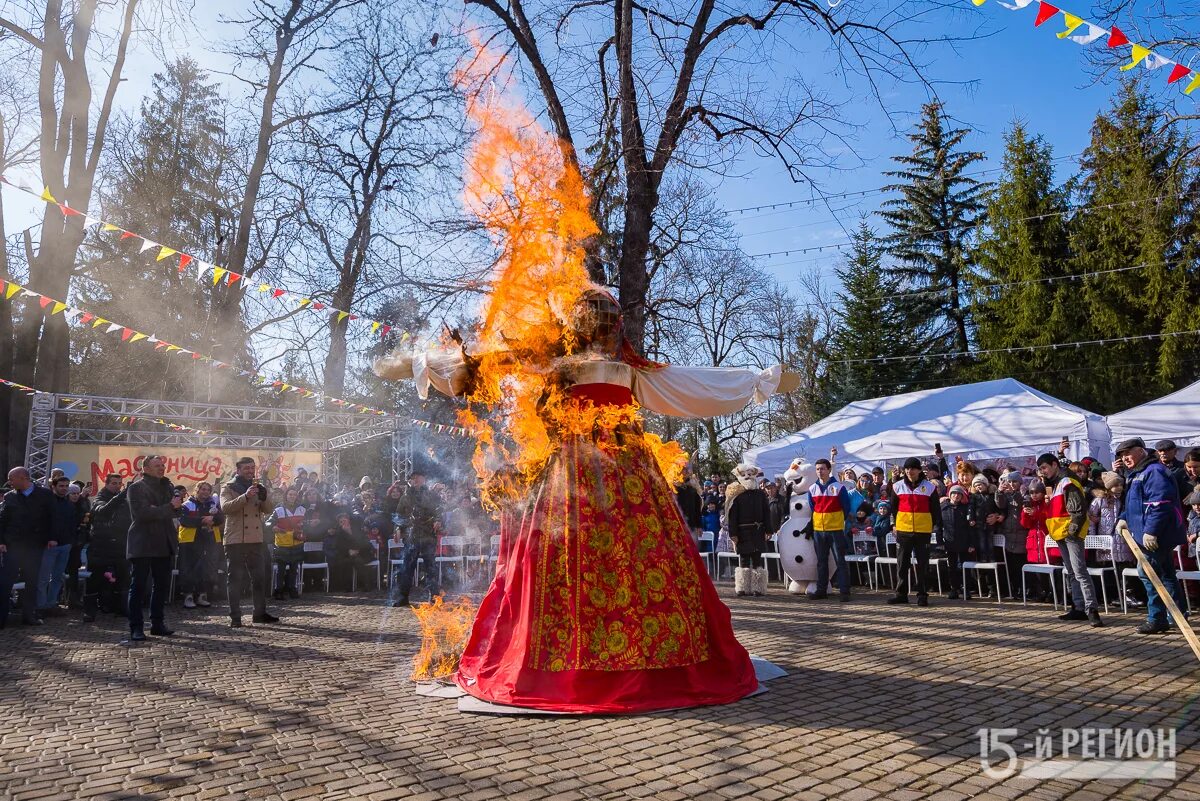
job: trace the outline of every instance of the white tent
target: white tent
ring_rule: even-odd
[[[1141,437],[1151,446],[1159,439],[1172,439],[1181,447],[1200,445],[1200,380],[1184,388],[1163,397],[1108,417],[1113,442],[1117,443],[1128,438]]]
[[[972,462],[1006,458],[1023,467],[1025,458],[1056,449],[1065,434],[1071,444],[1070,455],[1077,459],[1091,454],[1106,464],[1110,459],[1110,432],[1103,418],[1009,378],[853,402],[802,431],[745,452],[744,460],[761,468],[768,477],[781,474],[795,457],[803,455],[810,462],[828,455],[831,446],[838,446],[838,465],[874,466],[901,461],[911,456],[926,457],[933,454],[938,442],[950,459],[957,454]]]

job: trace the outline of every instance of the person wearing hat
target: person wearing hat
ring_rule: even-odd
[[[1093,489],[1088,513],[1090,534],[1102,536],[1110,536],[1112,540],[1112,559],[1116,569],[1115,574],[1103,576],[1117,594],[1123,591],[1120,577],[1124,569],[1137,566],[1136,557],[1115,527],[1121,512],[1121,500],[1124,493],[1124,479],[1116,472],[1103,472],[1100,477],[1098,487]],[[1144,600],[1137,597],[1141,590],[1140,585],[1125,593],[1125,604],[1137,608],[1144,607]]]
[[[439,593],[438,572],[433,569],[437,543],[437,528],[442,515],[440,498],[426,485],[424,472],[415,470],[410,473],[407,490],[397,508],[398,514],[408,522],[408,539],[400,565],[392,573],[396,580],[393,606],[408,606],[418,558],[423,562],[431,600]],[[400,531],[396,530],[395,541],[400,542]]]
[[[926,575],[928,571],[930,541],[932,534],[941,524],[941,512],[936,489],[932,482],[922,477],[922,465],[919,459],[911,457],[904,462],[903,469],[904,477],[893,486],[893,496],[890,507],[894,523],[895,538],[898,545],[898,582],[895,595],[887,600],[889,604],[908,604],[909,573],[914,553],[917,561],[916,584],[917,606],[927,606]]]
[[[1021,585],[1022,568],[1026,563],[1026,551],[1027,529],[1021,525],[1021,513],[1023,504],[1021,491],[1022,483],[1020,474],[1011,468],[1000,475],[998,487],[994,495],[995,533],[1004,537],[1007,591],[1007,597],[1015,597]]]
[[[935,488],[938,498],[940,499],[946,496],[944,477],[945,474],[937,461],[928,459],[921,463],[921,469],[924,476]]]
[[[948,599],[957,600],[963,590],[962,581],[963,576],[962,563],[973,558],[979,559],[976,546],[977,539],[976,522],[974,516],[974,506],[967,490],[959,484],[954,484],[949,487],[946,500],[941,506],[941,523],[938,529],[938,540],[946,553],[950,589]],[[964,597],[969,601],[970,595],[968,586]]]
[[[1197,540],[1200,539],[1200,491],[1194,491],[1185,498],[1184,503],[1187,510],[1187,530],[1186,535],[1189,547],[1193,555],[1195,554]]]
[[[1054,454],[1045,453],[1038,457],[1036,464],[1049,494],[1049,507],[1046,513],[1046,526],[1049,534],[1058,545],[1063,558],[1064,578],[1071,588],[1072,608],[1058,618],[1065,621],[1089,620],[1094,628],[1105,626],[1099,614],[1095,589],[1087,569],[1084,543],[1088,526],[1087,512],[1088,504],[1085,491],[1075,475],[1063,470],[1059,460]]]
[[[1178,448],[1174,441],[1167,439],[1156,441],[1154,449],[1157,453],[1157,459],[1176,483],[1179,498],[1183,499],[1193,491],[1193,484],[1183,463],[1177,459]]]
[[[887,535],[893,533],[893,521],[889,500],[881,498],[875,504],[873,513],[868,520],[877,545],[876,553],[880,556],[889,556],[886,544]]]
[[[1127,531],[1141,548],[1165,588],[1181,611],[1186,608],[1183,594],[1177,581],[1173,549],[1186,542],[1186,531],[1177,483],[1153,452],[1147,451],[1141,438],[1133,438],[1119,443],[1116,454],[1126,469],[1125,507],[1117,524],[1118,529]],[[1166,606],[1153,583],[1139,564],[1139,572],[1146,590],[1148,619],[1136,629],[1140,634],[1158,634],[1167,632],[1171,623]]]

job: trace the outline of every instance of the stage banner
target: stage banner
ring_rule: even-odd
[[[321,456],[320,452],[243,450],[210,448],[160,448],[155,451],[167,459],[166,476],[176,483],[184,485],[191,491],[197,482],[206,481],[216,484],[233,479],[235,462],[244,455],[256,459],[260,478],[273,487],[294,479],[297,469],[302,467],[310,471],[321,471]],[[116,473],[126,480],[135,478],[141,470],[142,460],[151,449],[134,447],[85,444],[59,444],[54,447],[52,467],[61,468],[69,478],[92,482],[96,488],[102,486],[106,475]]]

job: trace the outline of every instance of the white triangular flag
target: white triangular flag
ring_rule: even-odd
[[[999,0],[1000,5],[1010,10],[1020,10],[1030,5],[1035,0],[1012,0],[1012,2],[1004,2],[1004,0]]]
[[[1083,26],[1066,39],[1081,45],[1087,45],[1091,44],[1109,33],[1107,29],[1085,22]]]
[[[122,329],[121,325],[115,323],[111,323],[106,330],[108,334]]]
[[[143,243],[139,251],[139,253],[145,252],[150,249],[160,247],[159,243],[152,241],[148,239],[143,239]]]
[[[1162,68],[1174,64],[1175,62],[1151,51],[1143,62],[1146,69],[1151,70]]]
[[[98,224],[102,221],[97,218],[88,215],[84,215],[83,226],[85,229]]]

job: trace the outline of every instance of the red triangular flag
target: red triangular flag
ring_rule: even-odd
[[[64,204],[58,204],[64,216],[81,216],[82,213]]]
[[[1107,48],[1115,48],[1129,43],[1128,39],[1118,27],[1114,26],[1111,29],[1110,35],[1107,41]]]
[[[160,350],[164,348],[169,346],[169,343],[161,341],[155,344],[155,350]]]
[[[273,298],[278,298],[286,294],[286,290],[280,289],[275,289],[272,294]]]
[[[1174,83],[1189,75],[1192,71],[1187,67],[1181,64],[1176,64],[1173,69],[1168,79],[1168,84]]]
[[[136,237],[136,234],[128,231],[122,231],[120,238],[122,240],[130,238]]]
[[[326,306],[322,303],[318,302],[314,302],[312,307],[316,310],[323,310]]]
[[[180,254],[180,261],[178,269],[178,273],[183,273],[190,262],[193,260],[191,256],[186,254]]]
[[[86,324],[90,322],[94,319],[94,315],[90,313],[83,313],[80,318],[79,322],[82,324]]]
[[[52,303],[52,299],[45,296],[39,295],[39,303],[42,309],[44,309]]]
[[[381,337],[386,335],[392,330],[392,326],[385,324],[381,330]]]
[[[228,271],[226,274],[226,282],[227,286],[231,286],[235,282],[243,277],[241,274],[236,273],[232,271]]]
[[[126,327],[122,328],[121,337],[123,341],[128,341],[130,337],[134,334],[133,330]]]
[[[1040,4],[1038,12],[1035,21],[1035,27],[1040,26],[1059,13],[1059,9],[1051,4],[1043,0]]]

